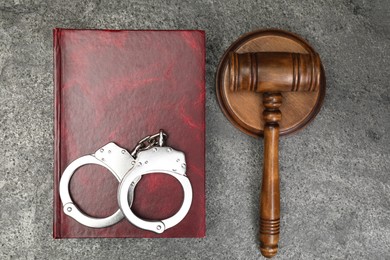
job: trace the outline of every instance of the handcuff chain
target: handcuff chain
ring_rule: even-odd
[[[158,133],[151,135],[147,136],[140,140],[130,154],[135,158],[140,151],[144,151],[156,146],[163,146],[167,137],[167,134],[162,131],[164,130],[160,130]]]

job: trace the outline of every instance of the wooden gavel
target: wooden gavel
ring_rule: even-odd
[[[260,201],[260,215],[259,236],[261,253],[266,257],[272,257],[277,254],[280,226],[280,203],[279,180],[278,151],[279,127],[279,123],[282,119],[282,115],[279,109],[282,104],[282,92],[318,91],[320,87],[321,71],[321,63],[318,53],[313,53],[307,54],[287,52],[264,52],[242,53],[230,52],[228,58],[228,81],[229,87],[231,92],[242,91],[250,91],[263,93],[263,100],[264,110],[262,114],[264,123],[264,153],[263,176]]]

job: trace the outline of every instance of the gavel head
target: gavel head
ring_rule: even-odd
[[[307,54],[284,52],[266,52],[244,53],[241,54],[233,52],[229,53],[228,69],[230,90],[235,91],[244,90],[258,92],[286,92],[309,91],[318,91],[320,87],[321,71],[321,63],[318,53],[313,53]]]

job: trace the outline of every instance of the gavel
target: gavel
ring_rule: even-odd
[[[264,139],[264,156],[263,173],[260,200],[260,213],[259,236],[261,253],[266,257],[272,257],[277,254],[278,247],[280,224],[280,202],[279,179],[278,145],[279,139],[279,123],[282,118],[282,114],[279,109],[283,103],[283,92],[311,92],[320,90],[320,83],[322,75],[321,63],[318,53],[308,53],[308,54],[288,52],[257,52],[243,53],[229,52],[227,73],[228,83],[231,92],[248,91],[262,93],[263,99],[264,110],[262,114],[264,125],[263,131]]]
[[[263,256],[270,258],[277,254],[280,228],[280,205],[278,148],[279,136],[290,134],[300,130],[313,120],[318,113],[324,100],[326,83],[324,70],[319,56],[311,45],[298,35],[279,29],[263,29],[250,32],[241,36],[229,46],[222,57],[217,70],[216,79],[216,92],[219,105],[226,118],[236,127],[243,132],[254,137],[264,136],[264,158],[262,184],[260,196],[259,229],[260,250]]]

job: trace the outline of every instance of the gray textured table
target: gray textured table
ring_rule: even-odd
[[[307,39],[321,55],[327,73],[327,94],[323,108],[313,123],[296,135],[281,139],[280,149],[281,171],[281,237],[279,253],[275,259],[390,259],[390,82],[390,10],[388,1],[351,0],[347,1],[243,1],[239,4],[234,1],[52,1],[0,0],[0,150],[0,259],[261,259],[257,246],[258,197],[261,180],[262,143],[238,131],[225,119],[216,102],[214,84],[214,75],[217,64],[225,48],[241,34],[259,28],[274,27],[292,31]],[[150,29],[204,29],[207,37],[207,239],[86,239],[52,240],[53,130],[52,31],[53,27],[76,28]]]

